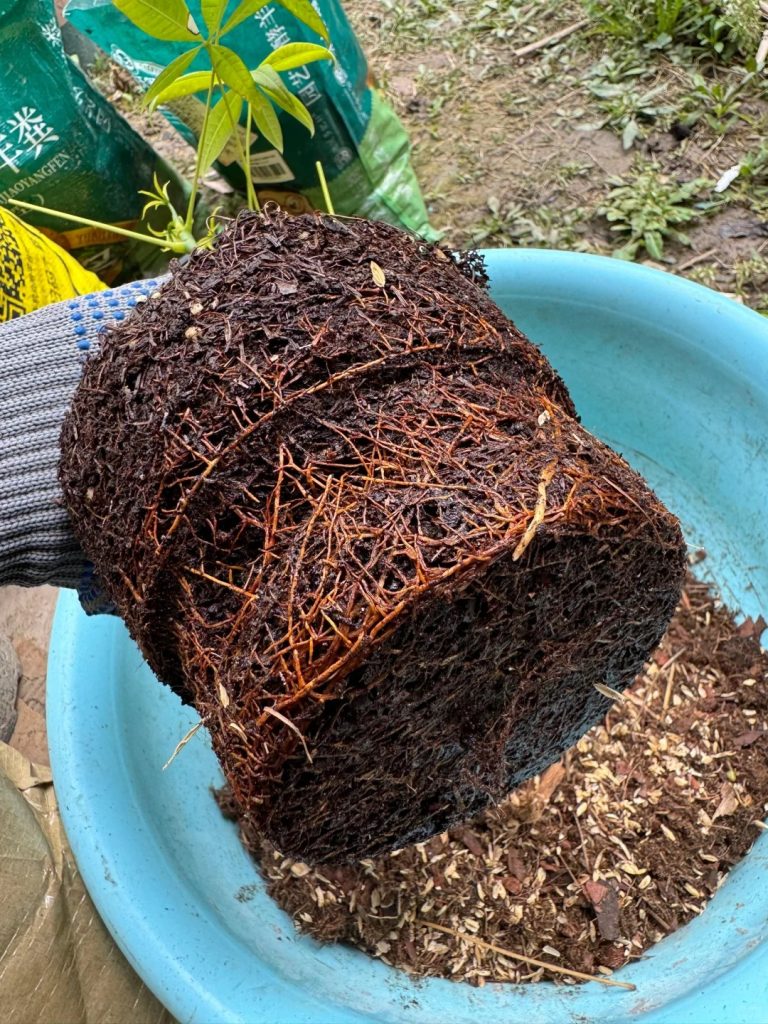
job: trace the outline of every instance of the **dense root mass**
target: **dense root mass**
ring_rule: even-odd
[[[478,812],[554,759],[604,713],[609,701],[593,686],[626,687],[660,639],[680,594],[684,547],[678,524],[626,462],[580,427],[565,387],[538,350],[508,321],[483,290],[481,268],[383,225],[310,216],[290,220],[276,214],[242,214],[211,251],[196,253],[162,290],[109,335],[86,369],[62,434],[62,482],[78,534],[151,666],[202,714],[237,801],[249,821],[281,849],[317,862],[370,854],[420,840]]]

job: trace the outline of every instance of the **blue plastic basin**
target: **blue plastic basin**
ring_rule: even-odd
[[[196,717],[157,683],[118,620],[85,618],[72,594],[63,595],[57,609],[48,668],[48,729],[54,776],[65,827],[88,888],[113,935],[142,978],[180,1021],[292,1024],[361,1024],[372,1021],[417,1024],[548,1024],[641,1021],[645,1024],[757,1024],[768,1018],[768,834],[762,834],[749,856],[733,872],[702,915],[618,975],[638,986],[634,993],[592,985],[576,987],[488,985],[482,989],[435,979],[419,983],[351,949],[320,945],[296,934],[289,919],[266,897],[257,871],[239,844],[235,828],[221,817],[209,790],[222,780],[206,736],[200,731],[165,772],[160,769]],[[487,252],[494,298],[543,349],[568,383],[586,426],[620,450],[682,519],[691,543],[707,548],[706,572],[719,582],[733,606],[753,615],[768,608],[768,321],[717,294],[675,277],[626,263],[583,255],[530,250]]]

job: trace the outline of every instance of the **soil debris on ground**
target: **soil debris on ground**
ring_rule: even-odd
[[[299,929],[325,942],[345,942],[412,974],[472,982],[572,981],[546,970],[528,967],[459,937],[463,934],[523,955],[589,974],[608,975],[702,912],[727,875],[761,833],[768,804],[768,656],[759,646],[765,620],[736,622],[710,586],[689,576],[683,597],[662,644],[622,700],[558,762],[477,821],[389,855],[347,866],[317,868],[286,858],[252,831],[243,838],[258,860],[272,897],[292,916]]]

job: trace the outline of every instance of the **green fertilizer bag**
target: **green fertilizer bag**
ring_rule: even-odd
[[[261,201],[274,199],[290,212],[301,212],[311,207],[324,208],[314,163],[319,160],[328,179],[336,213],[386,221],[426,237],[435,238],[411,164],[409,139],[394,112],[371,85],[365,58],[338,0],[315,0],[314,5],[328,28],[335,63],[324,61],[292,69],[283,75],[286,84],[310,110],[316,128],[313,138],[303,126],[279,111],[285,142],[282,154],[261,138],[250,155],[253,179]],[[186,46],[148,37],[107,0],[70,0],[65,10],[65,17],[133,75],[144,89]],[[277,3],[265,3],[227,36],[227,44],[253,69],[273,50],[290,42],[325,42]],[[160,109],[193,145],[200,128],[204,106],[201,98],[190,97]],[[219,159],[219,169],[235,188],[244,189],[244,177],[233,148]],[[195,19],[200,15],[200,0],[190,0],[189,6]]]
[[[151,187],[154,173],[171,183],[171,192],[180,202],[184,195],[180,181],[151,148],[88,83],[64,52],[52,0],[0,0],[0,203],[33,224],[108,283],[120,275],[133,276],[156,272],[159,249],[146,243],[128,241],[112,232],[10,207],[10,198],[113,225],[136,230],[144,202],[137,191]]]

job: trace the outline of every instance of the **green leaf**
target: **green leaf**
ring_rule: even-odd
[[[630,119],[624,127],[622,135],[622,141],[623,149],[626,150],[630,149],[638,135],[639,131],[639,126],[634,119]]]
[[[271,103],[254,87],[256,95],[256,101],[251,103],[251,110],[252,116],[258,130],[279,152],[283,152],[283,136],[279,120]]]
[[[199,41],[200,32],[183,0],[113,0],[116,7],[131,21],[143,31],[154,38],[170,41]]]
[[[668,233],[672,239],[682,244],[690,247],[692,243],[689,235],[683,232],[677,230],[673,230]]]
[[[273,0],[285,9],[327,41],[329,41],[328,32],[322,20],[308,0]],[[232,14],[223,27],[220,35],[223,36],[264,7],[271,0],[245,0]]]
[[[327,29],[322,20],[308,0],[276,0],[280,5],[291,13],[296,18],[307,26],[327,41],[329,41],[329,37]]]
[[[214,68],[219,79],[244,99],[252,103],[256,101],[259,96],[250,72],[240,57],[232,50],[227,47],[215,44],[210,46],[209,50]]]
[[[152,110],[156,105],[156,98],[161,94],[163,90],[177,80],[187,69],[202,48],[198,46],[178,56],[164,69],[157,76],[143,97],[143,103]]]
[[[201,0],[201,10],[203,18],[212,38],[219,29],[229,0]]]
[[[649,254],[653,259],[658,261],[662,259],[663,253],[663,241],[659,232],[653,231],[645,232],[643,241]]]
[[[613,251],[613,257],[624,260],[634,260],[637,254],[638,246],[638,242],[633,241],[628,243],[624,246]]]
[[[242,110],[243,102],[240,96],[230,91],[225,93],[210,111],[205,138],[200,140],[200,173],[208,169],[218,157],[237,128]]]
[[[271,66],[276,71],[285,71],[324,59],[335,60],[333,54],[325,47],[311,43],[291,43],[282,46],[270,53],[262,63]]]
[[[244,0],[230,16],[220,32],[220,37],[222,37],[248,18],[251,17],[270,2],[270,0]]]
[[[213,79],[213,71],[199,71],[187,74],[179,78],[155,96],[154,101],[155,106],[165,103],[173,99],[179,98],[208,90]]]
[[[314,124],[311,114],[304,104],[287,88],[275,70],[268,65],[264,64],[252,72],[253,79],[256,83],[276,105],[285,111],[301,123],[314,135]]]

